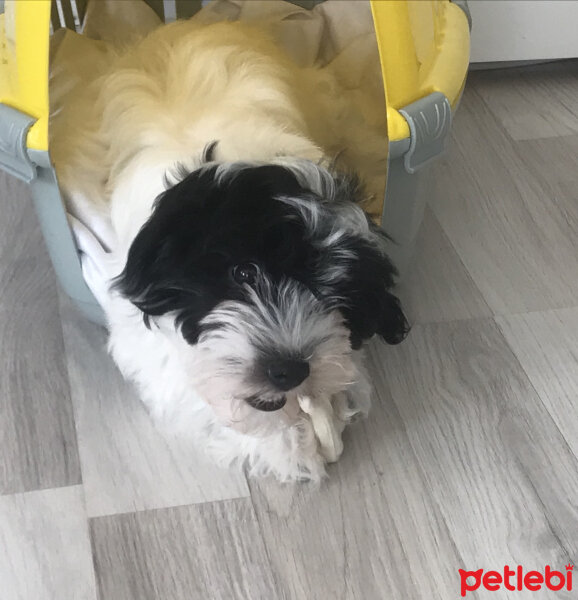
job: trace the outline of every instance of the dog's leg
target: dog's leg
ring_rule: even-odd
[[[353,359],[358,374],[356,380],[348,389],[333,396],[332,401],[335,416],[346,424],[352,423],[359,419],[367,416],[371,405],[372,387],[366,370],[364,366],[364,357],[362,351],[357,351],[353,353]]]
[[[234,464],[245,467],[249,476],[260,477],[272,475],[281,482],[309,481],[317,483],[325,476],[325,460],[318,450],[318,445],[310,419],[304,417],[292,426],[263,437],[238,432],[231,428],[214,423],[202,441],[203,447],[215,461],[225,468]]]

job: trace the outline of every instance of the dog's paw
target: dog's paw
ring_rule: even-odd
[[[309,419],[303,418],[291,426],[267,436],[261,437],[231,432],[231,439],[236,441],[231,454],[237,457],[250,477],[263,478],[271,477],[283,483],[304,482],[319,482],[326,476],[325,467],[325,460],[319,451],[313,428]]]
[[[310,451],[294,450],[283,458],[279,459],[265,459],[260,468],[253,468],[249,470],[249,475],[260,477],[272,477],[282,483],[312,483],[316,484],[326,477],[325,459],[316,449]]]
[[[290,477],[290,481],[293,481],[303,483],[312,483],[316,484],[326,477],[327,473],[325,467],[326,463],[323,457],[318,452],[314,457],[310,456],[302,457],[298,460],[296,465],[297,467],[295,474]]]
[[[309,419],[304,419],[291,428],[287,437],[286,435],[287,452],[284,458],[284,475],[280,478],[288,481],[313,482],[318,483],[326,476],[325,465],[325,459],[319,451],[318,444],[312,424]]]
[[[345,424],[350,424],[366,417],[369,411],[370,399],[369,395],[361,394],[356,394],[352,392],[346,391],[334,395],[332,399],[333,408],[335,417]]]

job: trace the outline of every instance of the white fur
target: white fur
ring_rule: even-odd
[[[175,177],[176,165],[192,170],[200,167],[204,146],[217,139],[217,161],[275,162],[287,164],[313,189],[325,196],[332,194],[333,181],[320,170],[310,170],[302,159],[321,162],[329,145],[319,132],[320,117],[338,119],[338,100],[331,93],[331,82],[314,70],[298,70],[261,33],[240,24],[222,24],[200,27],[188,21],[160,28],[139,45],[115,60],[108,73],[70,101],[53,122],[52,155],[73,216],[93,223],[95,213],[101,220],[109,250],[106,277],[91,284],[107,315],[110,332],[109,350],[125,377],[135,382],[152,415],[169,421],[194,438],[222,464],[246,464],[253,475],[272,474],[282,481],[322,478],[325,466],[309,417],[299,408],[297,394],[331,396],[337,418],[345,422],[369,408],[369,386],[359,352],[351,352],[347,331],[338,312],[321,312],[312,296],[293,282],[254,297],[251,304],[224,302],[205,318],[227,324],[217,332],[203,334],[197,345],[188,345],[176,329],[171,314],[155,319],[150,329],[144,326],[142,315],[129,301],[110,291],[107,283],[123,269],[131,243],[150,213],[155,199]],[[310,353],[311,374],[298,390],[290,391],[285,408],[267,414],[250,408],[238,392],[249,393],[245,376],[253,363],[255,340]],[[336,226],[325,242],[330,245],[338,241],[344,227],[370,235],[364,213],[356,208],[336,210]],[[309,206],[307,218],[311,227],[316,227],[316,211]]]

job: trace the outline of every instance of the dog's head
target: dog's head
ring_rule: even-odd
[[[390,293],[396,273],[384,251],[386,237],[356,204],[359,189],[354,179],[333,174],[309,161],[280,160],[266,165],[233,163],[205,166],[191,173],[158,198],[153,213],[132,242],[125,269],[117,279],[116,289],[144,313],[145,324],[162,315],[173,317],[185,341],[196,350],[196,384],[204,388],[204,394],[228,393],[264,411],[282,407],[290,390],[329,394],[344,389],[356,376],[350,352],[376,334],[392,345],[404,340],[409,328],[397,298]]]

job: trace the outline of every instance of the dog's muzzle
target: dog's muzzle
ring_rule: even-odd
[[[266,368],[266,374],[269,381],[279,390],[285,392],[297,387],[310,375],[310,367],[307,361],[299,359],[277,359],[269,363]]]
[[[285,395],[273,400],[264,400],[261,398],[254,396],[244,400],[253,408],[265,412],[271,412],[279,410],[285,406],[287,400]]]

